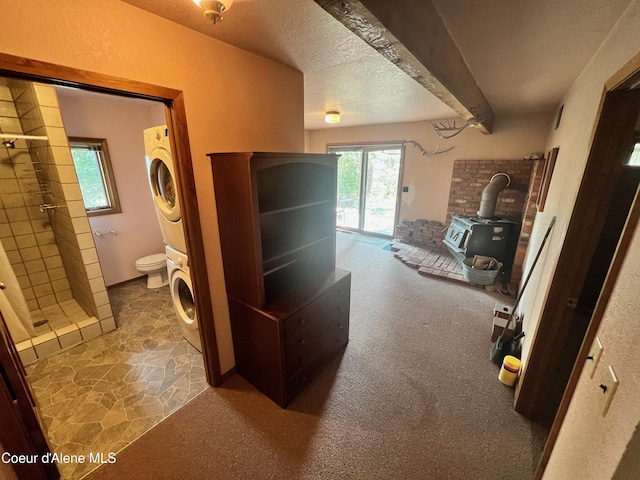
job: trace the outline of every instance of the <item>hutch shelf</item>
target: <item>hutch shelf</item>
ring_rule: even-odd
[[[350,298],[350,273],[335,267],[335,233],[337,156],[332,154],[254,153],[209,154],[212,166],[221,243],[237,370],[245,378],[279,405],[285,407],[338,351],[348,343]]]

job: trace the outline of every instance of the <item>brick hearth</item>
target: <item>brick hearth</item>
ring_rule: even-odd
[[[448,253],[443,251],[442,243],[451,215],[475,216],[478,210],[483,190],[495,173],[504,172],[510,175],[512,182],[498,197],[495,215],[523,223],[508,289],[516,292],[522,275],[522,268],[536,213],[536,200],[544,165],[543,161],[532,162],[521,160],[456,160],[454,163],[447,216],[447,224],[428,219],[402,220],[396,228],[395,235],[399,242],[395,244],[402,250],[415,247],[420,250],[430,252],[429,258],[451,257]],[[426,267],[419,273],[457,280],[455,274],[461,274],[461,267],[457,264],[456,269]],[[434,264],[438,265],[438,260],[434,260]],[[462,278],[463,283],[470,283]],[[444,258],[440,264],[445,265]]]
[[[435,248],[430,248],[411,245],[396,241],[392,243],[391,250],[395,252],[394,256],[411,268],[417,269],[418,273],[425,276],[432,276],[461,283],[491,290],[495,288],[493,285],[489,286],[478,285],[470,282],[464,278],[461,266],[456,260],[448,251]]]

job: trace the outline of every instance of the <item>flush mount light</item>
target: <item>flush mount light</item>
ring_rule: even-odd
[[[325,121],[326,123],[335,124],[340,123],[341,118],[340,117],[340,113],[336,111],[330,111],[325,113]]]
[[[204,15],[208,18],[213,21],[214,25],[223,19],[222,13],[227,11],[231,6],[234,0],[193,0],[195,4],[199,6],[204,9]]]

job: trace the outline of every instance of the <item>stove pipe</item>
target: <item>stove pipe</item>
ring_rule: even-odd
[[[483,191],[478,213],[478,217],[481,218],[489,219],[494,217],[497,200],[499,193],[507,187],[510,183],[510,177],[505,173],[498,173],[493,176],[490,182]]]

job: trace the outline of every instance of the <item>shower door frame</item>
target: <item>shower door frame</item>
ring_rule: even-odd
[[[178,194],[181,199],[188,256],[192,258],[205,258],[204,245],[195,188],[195,181],[189,141],[183,91],[175,89],[59,65],[7,54],[0,53],[0,76],[71,87],[108,94],[158,101],[164,103],[175,168]],[[204,365],[207,381],[211,386],[217,386],[233,373],[234,369],[222,375],[220,369],[212,305],[210,300],[208,272],[204,262],[193,262],[190,270],[199,322],[203,351]],[[29,396],[25,375],[15,351],[0,341],[0,369],[1,373],[0,393],[19,390],[18,400]],[[36,454],[48,453],[47,445],[39,445],[30,438],[27,428],[20,428],[20,423],[31,426],[36,415],[23,414],[17,419],[4,408],[0,414],[0,426],[11,421],[19,426],[7,433],[19,435],[26,444],[31,445]],[[55,478],[51,472],[35,472],[33,478]],[[23,404],[20,411],[29,412]],[[0,400],[9,400],[4,395],[0,395]],[[4,323],[0,314],[0,328]]]

